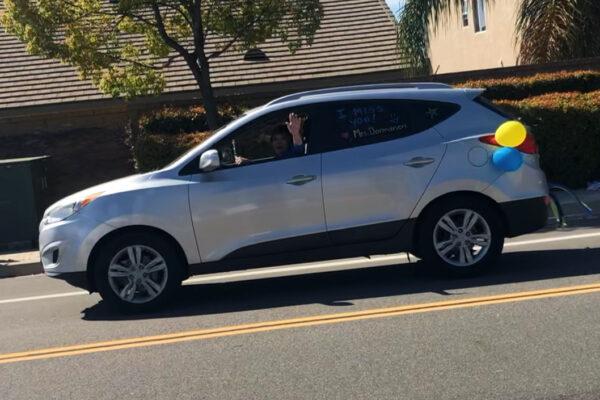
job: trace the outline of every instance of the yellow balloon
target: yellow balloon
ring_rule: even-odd
[[[508,147],[516,147],[520,145],[525,141],[527,133],[526,127],[522,123],[518,121],[509,121],[502,124],[497,130],[495,134],[495,138],[498,143],[503,146]]]

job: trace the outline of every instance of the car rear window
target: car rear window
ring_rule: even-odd
[[[518,116],[502,107],[493,103],[482,95],[481,95],[473,100],[477,103],[491,111],[505,118],[513,120],[518,120],[519,118]]]
[[[416,133],[424,131],[435,126],[449,118],[455,114],[460,110],[460,106],[458,104],[445,102],[431,101],[420,101],[411,101],[411,110],[413,117],[413,124],[414,132]]]

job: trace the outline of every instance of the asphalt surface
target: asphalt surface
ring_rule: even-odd
[[[509,241],[500,264],[486,276],[470,279],[445,280],[427,271],[420,263],[401,257],[380,257],[304,266],[295,273],[287,268],[196,278],[186,284],[171,307],[155,314],[122,316],[110,312],[96,295],[86,295],[62,282],[41,276],[0,279],[0,399],[127,399],[365,399],[600,399],[600,290],[492,303],[479,303],[478,298],[527,292],[542,293],[550,289],[600,285],[600,227],[582,227],[525,236]],[[317,319],[326,315],[359,312],[376,317],[337,320],[330,323],[257,330],[198,338],[167,344],[144,343],[145,337],[193,331],[302,318]],[[23,361],[1,363],[5,354],[138,337],[136,347]],[[417,309],[422,304],[477,299],[464,308],[439,307],[423,313]],[[401,315],[376,316],[374,310],[402,307],[418,310]]]

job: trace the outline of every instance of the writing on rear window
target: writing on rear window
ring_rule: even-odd
[[[339,132],[339,137],[344,140],[367,138],[380,135],[398,134],[408,129],[408,125],[399,112],[393,111],[382,105],[365,105],[363,106],[356,106],[338,107],[336,110],[337,126],[341,128]]]
[[[321,139],[322,151],[327,151],[364,145],[402,138],[421,132],[435,125],[448,118],[460,109],[458,105],[449,103],[430,101],[381,99],[383,100],[363,100],[331,103],[329,107],[325,106],[321,110],[322,115],[319,127],[325,134]]]

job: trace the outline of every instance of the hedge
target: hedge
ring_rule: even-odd
[[[140,136],[136,142],[133,152],[136,170],[140,172],[145,172],[155,170],[163,167],[167,165],[185,152],[201,143],[212,134],[209,132],[200,132],[196,133],[190,133],[178,135],[166,134],[156,134]]]
[[[204,109],[202,106],[194,106],[190,107],[167,107],[145,113],[140,118],[140,130],[142,134],[175,134],[199,132],[204,132],[209,130]],[[242,113],[243,109],[242,107],[230,105],[224,105],[219,108],[220,119],[222,124],[226,124]]]
[[[600,90],[587,93],[570,92],[566,93],[553,93],[532,97],[522,100],[501,100],[494,103],[522,117],[523,121],[531,127],[540,148],[541,162],[542,167],[550,181],[558,182],[575,188],[585,186],[586,182],[600,178]]]
[[[588,92],[600,90],[600,71],[588,70],[581,71],[566,71],[551,73],[541,73],[527,77],[515,77],[498,79],[478,80],[471,80],[455,85],[459,87],[482,88],[487,88],[486,97],[495,100],[517,100],[549,93],[562,92]]]

